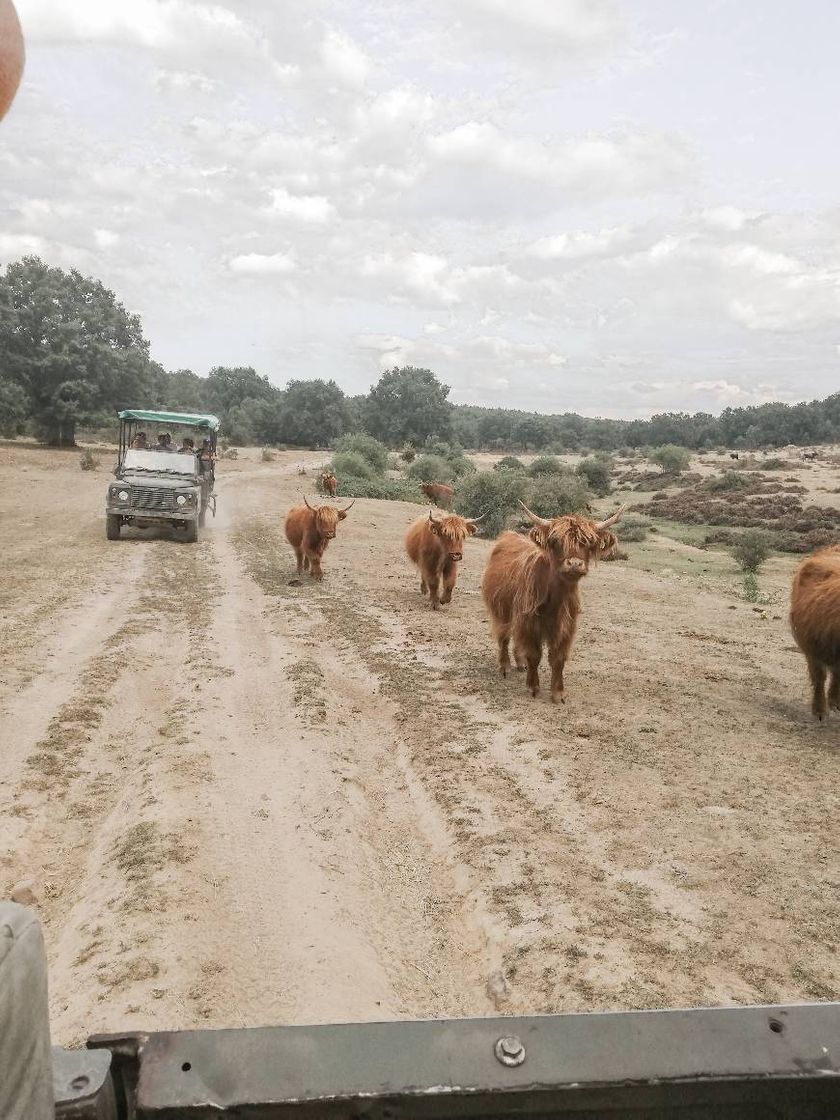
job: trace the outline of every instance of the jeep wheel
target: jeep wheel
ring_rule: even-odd
[[[106,514],[106,536],[108,540],[118,540],[120,537],[121,523],[121,519],[118,515]]]
[[[197,521],[193,520],[185,523],[185,539],[186,543],[196,543],[198,540],[198,529],[199,527]]]

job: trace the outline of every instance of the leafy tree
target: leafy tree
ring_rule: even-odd
[[[448,402],[449,387],[441,383],[430,370],[413,367],[395,368],[383,374],[368,395],[366,409],[366,429],[375,437],[390,446],[400,446],[407,442],[417,445],[424,443],[429,437],[447,439],[451,429],[451,407]]]
[[[1,379],[0,384],[0,436],[8,439],[23,433],[24,424],[29,412],[28,400],[25,392],[19,385],[9,380]]]
[[[357,451],[347,450],[338,452],[334,455],[330,465],[333,472],[341,483],[345,482],[348,477],[368,479],[375,479],[382,474],[368,459]]]
[[[82,276],[79,272],[50,267],[35,256],[10,264],[0,279],[0,352],[3,356],[4,378],[17,384],[26,394],[29,411],[41,436],[54,445],[74,446],[76,426],[97,412],[116,410],[148,397],[151,383],[147,340],[143,337],[139,316],[128,313],[112,292],[96,280]]]
[[[283,441],[300,446],[325,447],[330,445],[348,429],[351,418],[345,395],[334,380],[293,380],[289,382],[283,395]]]
[[[650,455],[650,459],[662,468],[663,472],[667,474],[679,474],[688,468],[690,461],[690,453],[686,448],[670,444],[656,448]]]

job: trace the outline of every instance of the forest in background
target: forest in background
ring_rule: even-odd
[[[840,442],[840,394],[792,405],[777,403],[726,409],[721,413],[662,413],[643,421],[585,417],[568,411],[551,414],[450,403],[449,388],[432,370],[409,367],[388,369],[366,395],[348,396],[333,379],[290,379],[282,389],[252,367],[215,367],[204,377],[188,369],[167,370],[152,359],[139,317],[126,311],[115,295],[98,280],[50,266],[34,256],[9,264],[0,277],[0,436],[30,435],[50,444],[73,446],[78,429],[110,429],[120,408],[136,407],[213,412],[221,418],[225,438],[232,444],[325,448],[349,432],[365,432],[393,448],[445,441],[472,449],[538,451],[612,450],[674,444],[693,449],[774,447]]]

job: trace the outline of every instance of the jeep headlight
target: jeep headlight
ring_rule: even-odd
[[[129,495],[126,490],[120,490],[117,495],[120,501],[128,501]]]
[[[184,506],[188,501],[188,497],[182,494],[179,494],[176,499],[177,504],[180,506]]]

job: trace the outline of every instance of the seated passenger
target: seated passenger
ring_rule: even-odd
[[[159,433],[157,439],[156,450],[161,451],[170,452],[174,451],[171,441],[171,435],[168,433]]]
[[[148,449],[147,436],[145,432],[138,432],[134,437],[130,445],[132,449]]]
[[[194,440],[189,437],[183,437],[182,445],[178,450],[178,454],[195,454]]]

